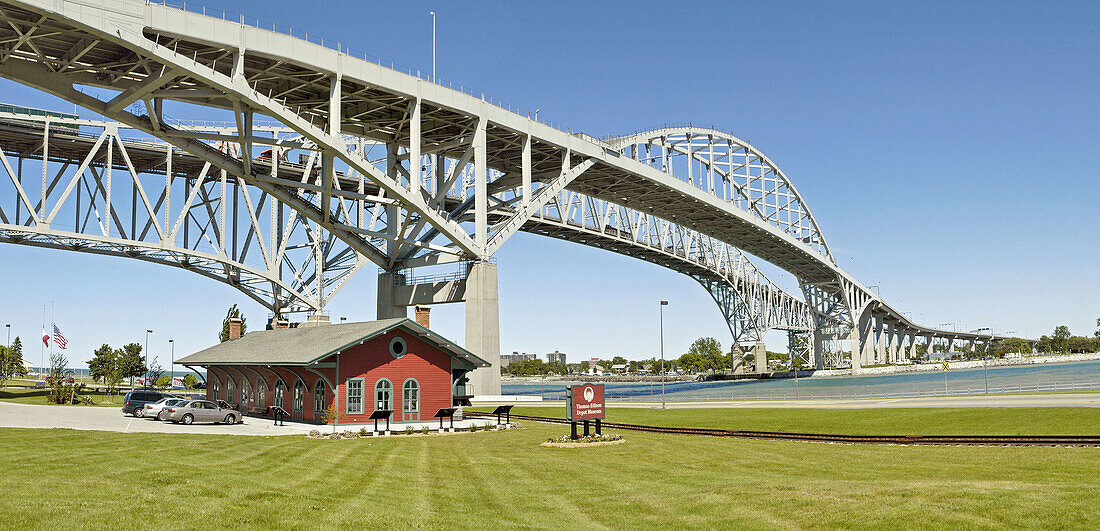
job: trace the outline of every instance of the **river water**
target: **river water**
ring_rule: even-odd
[[[678,401],[813,398],[858,398],[982,394],[986,392],[993,393],[1100,389],[1100,360],[1094,361],[994,367],[970,369],[954,369],[947,371],[914,372],[873,376],[845,376],[812,378],[691,382],[671,382],[665,384],[665,399]],[[607,399],[647,401],[661,399],[661,384],[645,382],[606,382]],[[548,400],[564,400],[566,381],[536,381],[506,382],[501,386],[503,395],[541,395]]]

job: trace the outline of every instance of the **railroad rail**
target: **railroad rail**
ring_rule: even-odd
[[[679,427],[668,427],[609,422],[602,422],[603,428],[646,432],[769,440],[798,441],[841,444],[942,445],[981,446],[1075,446],[1100,447],[1100,435],[856,435],[788,432]],[[561,418],[513,414],[509,416],[514,419],[563,424],[569,424],[568,420]],[[495,418],[492,414],[467,410],[466,417]]]

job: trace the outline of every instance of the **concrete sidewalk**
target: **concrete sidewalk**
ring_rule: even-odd
[[[63,428],[134,433],[171,433],[267,436],[307,434],[314,429],[327,433],[332,432],[333,426],[299,422],[287,421],[285,426],[274,426],[273,420],[245,417],[243,423],[234,425],[212,424],[198,424],[186,425],[124,415],[119,408],[108,407],[31,405],[0,401],[0,427],[31,428]],[[480,418],[476,420],[457,420],[453,423],[456,428],[468,428],[472,423],[482,427],[491,420]],[[337,427],[337,431],[356,430],[364,427],[373,432],[373,422],[356,424],[342,424]],[[426,425],[432,431],[438,431],[439,421],[410,423],[417,430]],[[405,423],[391,423],[391,432],[405,431]],[[443,423],[449,427],[449,420]]]

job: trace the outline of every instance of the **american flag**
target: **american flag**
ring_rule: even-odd
[[[58,327],[54,323],[53,328],[53,335],[55,344],[61,349],[66,349],[67,345],[67,341]]]

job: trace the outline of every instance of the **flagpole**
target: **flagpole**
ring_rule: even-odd
[[[41,376],[43,371],[44,365],[44,354],[45,342],[40,340],[40,361],[39,376]],[[43,313],[42,330],[44,336],[45,332],[44,324],[46,312],[46,306],[47,305],[43,304]]]

